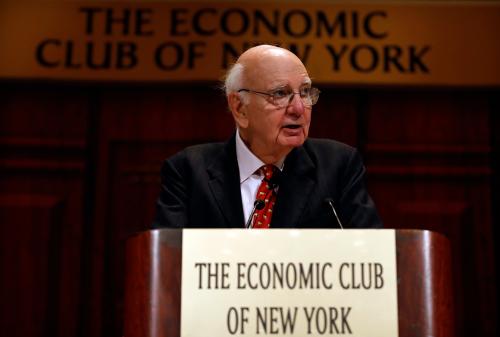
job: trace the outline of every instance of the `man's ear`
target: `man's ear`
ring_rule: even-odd
[[[232,92],[227,96],[228,104],[234,119],[237,125],[241,128],[246,128],[248,125],[247,110],[246,106],[243,102],[239,93]]]

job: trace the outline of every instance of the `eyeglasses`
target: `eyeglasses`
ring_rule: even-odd
[[[299,90],[299,92],[294,92],[291,88],[287,87],[281,87],[273,90],[269,92],[264,92],[243,88],[238,90],[238,93],[243,91],[246,92],[263,95],[267,96],[272,104],[280,108],[287,107],[291,102],[295,94],[298,94],[301,99],[305,107],[310,107],[317,103],[320,94],[320,90],[314,87],[304,87]]]

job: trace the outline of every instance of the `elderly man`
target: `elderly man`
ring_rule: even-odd
[[[382,227],[381,223],[372,201],[366,191],[363,182],[365,170],[356,150],[344,144],[331,140],[308,139],[312,107],[318,100],[319,90],[311,86],[311,79],[299,58],[286,49],[267,45],[260,45],[244,52],[227,74],[225,84],[228,103],[236,124],[236,132],[227,143],[206,144],[190,147],[166,160],[162,169],[162,182],[154,227],[175,227],[198,228],[209,227],[258,228],[291,228]]]

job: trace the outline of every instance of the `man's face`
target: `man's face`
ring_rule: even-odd
[[[248,122],[246,127],[240,127],[240,134],[251,150],[262,159],[267,156],[276,156],[281,157],[287,154],[291,149],[302,145],[307,138],[311,117],[311,107],[306,107],[298,94],[294,94],[288,105],[283,107],[276,106],[268,96],[246,92],[248,102],[242,108]],[[305,68],[297,58],[287,53],[282,53],[278,52],[274,56],[261,58],[253,67],[247,67],[245,88],[252,90],[269,93],[274,92],[278,89],[297,93],[305,87],[310,87],[311,83],[310,79]]]

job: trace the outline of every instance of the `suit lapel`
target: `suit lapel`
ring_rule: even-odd
[[[276,203],[273,212],[273,216],[271,224],[271,228],[277,228],[294,227],[298,225],[306,207],[311,194],[316,184],[315,170],[315,166],[303,146],[293,150],[287,157],[281,179]]]
[[[226,144],[221,154],[214,159],[207,169],[209,177],[209,185],[215,199],[226,221],[225,227],[244,227],[244,221],[241,197],[239,171],[236,157],[235,140],[234,135]],[[221,228],[224,225],[220,224]]]

